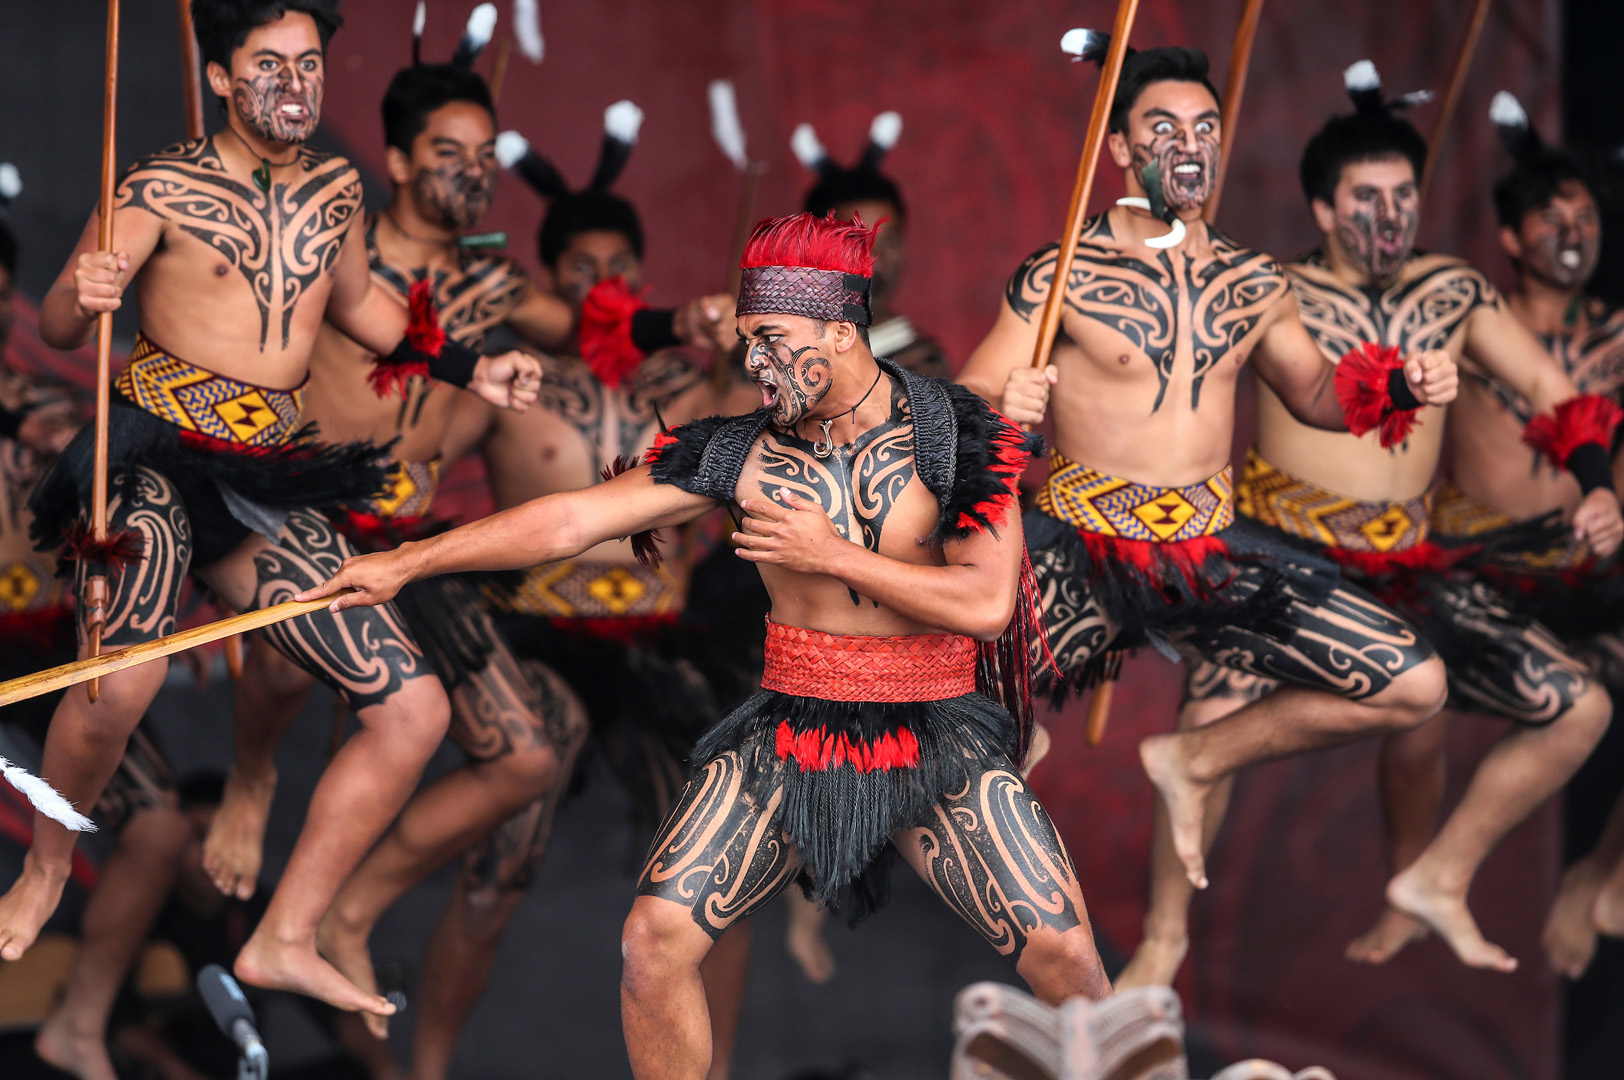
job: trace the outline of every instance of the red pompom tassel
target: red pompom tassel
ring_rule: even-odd
[[[116,571],[139,560],[145,552],[145,537],[138,529],[128,529],[110,532],[104,540],[96,540],[89,525],[81,519],[70,525],[65,532],[64,539],[68,556],[83,564],[98,564],[110,571]]]
[[[1546,457],[1558,468],[1565,468],[1574,449],[1591,442],[1610,449],[1614,432],[1624,414],[1612,401],[1594,394],[1580,394],[1559,403],[1550,415],[1540,414],[1529,421],[1522,434],[1523,442]]]
[[[632,317],[649,305],[630,291],[623,278],[617,276],[597,283],[588,294],[582,306],[579,340],[581,355],[597,379],[610,388],[618,388],[627,376],[639,366],[646,356],[632,340]]]
[[[1379,443],[1384,448],[1390,448],[1403,442],[1419,423],[1418,410],[1400,410],[1394,407],[1389,388],[1390,372],[1403,367],[1403,359],[1398,347],[1364,342],[1341,357],[1334,379],[1334,389],[1342,407],[1349,432],[1357,437],[1379,428]]]
[[[409,323],[403,340],[414,350],[426,356],[439,356],[447,337],[439,324],[434,301],[433,286],[427,279],[413,282],[408,292]],[[379,398],[390,398],[398,392],[403,399],[407,397],[409,384],[413,378],[427,379],[429,375],[427,360],[404,360],[381,356],[374,358],[374,367],[368,375],[368,384]]]

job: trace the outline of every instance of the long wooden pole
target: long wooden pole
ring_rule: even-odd
[[[1249,68],[1253,45],[1260,20],[1264,0],[1246,0],[1233,43],[1223,94],[1221,142],[1218,167],[1212,191],[1203,209],[1203,219],[1210,223],[1215,221],[1231,156]]]
[[[183,77],[183,87],[187,135],[189,139],[202,139],[204,132],[199,53],[191,17],[192,0],[178,0],[179,30]]]
[[[759,180],[764,168],[764,163],[752,160],[748,162],[742,172],[743,179],[736,211],[735,226],[727,279],[727,291],[730,296],[738,296],[742,274],[740,263],[753,226]],[[713,358],[712,381],[714,389],[719,393],[727,389],[732,377],[731,359],[732,349],[718,347]]]
[[[146,642],[103,656],[93,656],[0,683],[0,707],[93,680],[99,677],[240,634],[259,629],[297,617],[326,609],[335,596],[317,600],[291,601],[220,620]]]
[[[1486,19],[1491,0],[1476,0],[1471,19],[1455,63],[1450,82],[1435,119],[1428,146],[1428,150],[1420,183],[1420,200],[1424,202],[1433,177],[1443,141],[1458,105]]]
[[[116,119],[120,0],[108,0],[105,57],[103,150],[98,250],[106,254],[114,251],[114,202],[116,155]],[[102,312],[98,318],[96,404],[92,504],[92,535],[99,544],[107,540],[108,417],[110,406],[110,372],[113,320],[112,312]],[[102,633],[105,628],[108,588],[105,572],[90,576],[87,585],[87,633],[90,657],[100,654]],[[99,697],[99,682],[93,679],[87,689],[93,703]]]
[[[1138,0],[1120,0],[1090,120],[1049,292],[1046,299],[1033,356],[1033,366],[1041,369],[1046,365],[1057,333],[1063,308],[1063,299],[1078,239],[1086,214],[1099,159],[1106,137],[1110,110],[1128,45],[1128,39],[1138,7]]]

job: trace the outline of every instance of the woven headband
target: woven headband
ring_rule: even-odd
[[[760,266],[743,268],[736,315],[775,313],[791,314],[828,321],[844,321],[866,326],[871,324],[870,300],[871,278],[855,274],[802,267]]]

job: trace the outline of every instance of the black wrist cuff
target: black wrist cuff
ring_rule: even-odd
[[[1598,488],[1615,489],[1610,460],[1606,447],[1594,442],[1581,444],[1570,453],[1567,463],[1567,468],[1579,482],[1582,492],[1586,494]]]
[[[466,387],[471,382],[481,354],[448,338],[442,343],[437,355],[426,353],[413,346],[408,337],[403,339],[387,359],[388,364],[423,365],[430,377],[458,387]]]
[[[1398,367],[1389,371],[1388,380],[1388,392],[1393,408],[1402,411],[1414,410],[1421,407],[1423,403],[1415,396],[1409,384],[1404,367]]]
[[[26,413],[16,412],[0,407],[0,438],[16,438]]]
[[[645,355],[682,344],[674,329],[675,313],[672,309],[643,308],[632,315],[630,334],[632,342]]]

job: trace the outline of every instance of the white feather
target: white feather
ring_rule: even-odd
[[[1073,28],[1063,35],[1060,45],[1062,51],[1076,58],[1080,59],[1090,46],[1095,43],[1100,32],[1094,29],[1080,28]]]
[[[1491,100],[1490,115],[1491,121],[1496,125],[1510,127],[1525,127],[1529,123],[1526,112],[1516,97],[1508,92],[1499,90]]]
[[[1349,93],[1379,89],[1381,85],[1380,76],[1373,62],[1367,59],[1355,62],[1343,72],[1345,86]]]
[[[886,111],[876,116],[871,124],[869,138],[875,145],[886,151],[891,150],[899,139],[903,125],[902,117],[896,111]]]
[[[46,781],[33,775],[26,770],[0,757],[0,775],[27,798],[34,808],[72,831],[81,832],[95,831],[95,824],[80,813]]]
[[[1418,106],[1431,102],[1435,96],[1434,92],[1428,89],[1423,89],[1405,93],[1397,101],[1407,108]]]
[[[604,118],[606,134],[619,141],[630,144],[636,143],[644,115],[642,110],[629,100],[623,100],[606,107]]]
[[[541,63],[544,56],[544,38],[541,30],[538,0],[514,0],[514,34],[519,50],[533,63]]]
[[[530,152],[528,140],[518,132],[509,130],[500,133],[496,139],[495,153],[501,168],[510,169]]]
[[[708,93],[712,124],[712,134],[725,156],[740,170],[747,169],[746,137],[738,114],[736,96],[733,84],[728,80],[717,79],[709,82]]]
[[[421,38],[426,22],[426,0],[418,0],[416,7],[412,26],[413,38]]]
[[[498,19],[496,4],[487,2],[481,4],[471,13],[465,28],[465,37],[473,48],[477,50],[482,49],[490,41]]]
[[[794,129],[791,140],[792,151],[802,165],[809,169],[815,169],[827,156],[827,151],[819,140],[811,124],[803,122]]]
[[[0,164],[0,197],[8,200],[13,199],[21,192],[23,186],[18,169],[14,164],[8,162]]]

